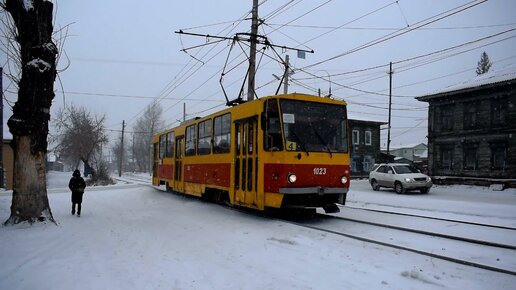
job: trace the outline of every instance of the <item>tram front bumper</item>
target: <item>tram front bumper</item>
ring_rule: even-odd
[[[283,195],[282,207],[322,207],[337,203],[343,205],[345,204],[348,188],[332,188],[317,186],[316,187],[288,188],[280,188],[279,190]]]
[[[296,188],[292,187],[286,188],[281,188],[280,187],[279,192],[283,194],[315,194],[319,195],[334,194],[343,194],[347,193],[349,189],[347,188],[332,188],[317,186],[315,187],[310,187]]]

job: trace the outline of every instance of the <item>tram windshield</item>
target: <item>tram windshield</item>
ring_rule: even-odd
[[[315,152],[327,152],[332,153],[348,151],[347,140],[346,123],[347,115],[345,106],[303,101],[279,99],[280,108],[286,151]]]

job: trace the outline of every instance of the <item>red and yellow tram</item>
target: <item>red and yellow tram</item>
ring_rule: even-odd
[[[303,94],[287,94],[261,98],[228,108],[208,116],[184,122],[179,126],[153,136],[154,155],[153,178],[153,186],[164,186],[171,191],[228,202],[233,205],[262,210],[269,208],[309,208],[322,207],[328,212],[338,212],[337,204],[344,204],[349,187],[350,163],[348,143],[346,102],[342,101]]]

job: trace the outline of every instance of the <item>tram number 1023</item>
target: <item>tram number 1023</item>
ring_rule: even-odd
[[[327,173],[327,169],[323,167],[318,167],[313,169],[313,174],[316,175],[326,175]]]

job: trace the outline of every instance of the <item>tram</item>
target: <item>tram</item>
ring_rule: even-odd
[[[301,208],[310,209],[321,207],[327,212],[339,212],[338,204],[344,205],[350,182],[350,163],[347,128],[347,111],[345,102],[329,98],[295,93],[265,97],[246,102],[220,111],[207,116],[190,120],[153,136],[153,170],[152,183],[157,188],[165,188],[170,191],[201,197],[241,207],[251,208],[256,210]]]

